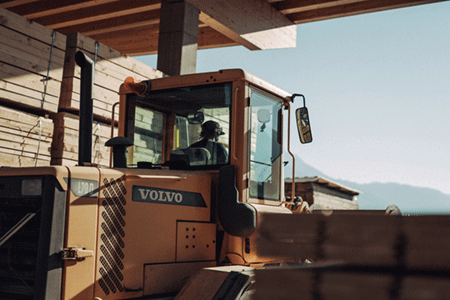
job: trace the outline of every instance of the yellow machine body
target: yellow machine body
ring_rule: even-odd
[[[255,228],[244,228],[248,233],[235,235],[220,218],[221,185],[221,168],[195,168],[175,169],[167,165],[182,136],[181,128],[170,105],[152,107],[152,103],[147,103],[146,109],[157,114],[161,124],[153,124],[162,132],[153,141],[158,148],[161,167],[135,167],[138,148],[128,147],[127,167],[100,168],[93,166],[0,169],[0,177],[53,175],[64,196],[62,224],[62,245],[49,252],[50,256],[61,256],[62,262],[58,279],[47,279],[47,283],[57,285],[62,299],[124,299],[178,292],[192,275],[203,268],[227,265],[260,266],[275,260],[269,257],[259,257],[255,250]],[[282,145],[283,112],[290,102],[290,94],[268,83],[241,70],[224,70],[212,73],[187,75],[157,79],[146,82],[150,93],[168,90],[187,90],[196,86],[218,86],[225,82],[229,99],[230,115],[224,122],[227,140],[226,145],[229,156],[226,166],[233,166],[233,185],[238,203],[245,204],[245,211],[253,213],[256,228],[263,213],[293,213],[282,205],[284,195],[282,150],[269,166],[265,185],[254,182],[259,173],[252,164],[255,146],[254,137],[259,132],[270,134],[278,130],[277,136],[272,136]],[[119,136],[130,138],[137,145],[139,141],[130,132],[137,126],[130,109],[130,103],[144,101],[145,97],[137,96],[121,86]],[[252,107],[252,94],[255,90],[262,101],[272,101],[278,106],[277,115],[272,114],[263,123],[256,121],[256,112]],[[279,121],[265,132],[262,125],[269,124],[277,117]],[[264,199],[262,192],[272,196]]]

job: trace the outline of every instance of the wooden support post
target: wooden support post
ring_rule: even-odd
[[[187,2],[178,0],[162,0],[161,7],[160,29],[158,45],[158,56],[157,69],[171,76],[194,73],[196,69],[196,59],[198,43],[199,10]]]

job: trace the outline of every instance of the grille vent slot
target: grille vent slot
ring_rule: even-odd
[[[100,249],[102,254],[100,258],[100,267],[99,271],[101,275],[99,282],[100,286],[107,296],[111,293],[121,292],[124,288],[120,281],[123,281],[123,275],[121,271],[125,268],[122,262],[124,255],[122,250],[125,246],[123,239],[125,236],[124,228],[125,224],[124,216],[126,215],[125,207],[126,203],[125,195],[127,191],[125,186],[120,179],[109,179],[103,178],[104,188],[102,192],[105,199],[101,202],[105,210],[101,213],[101,232],[100,237],[104,245],[100,245]]]

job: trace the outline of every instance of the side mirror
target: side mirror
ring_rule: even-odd
[[[312,138],[310,124],[308,111],[306,107],[301,107],[296,110],[296,114],[297,124],[299,136],[301,143],[308,143],[312,142]]]
[[[197,112],[193,113],[189,113],[187,117],[187,120],[189,124],[193,125],[202,124],[204,121],[204,116],[203,112]]]

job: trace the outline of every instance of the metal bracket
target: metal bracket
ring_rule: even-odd
[[[91,250],[87,250],[83,246],[83,248],[70,247],[68,248],[64,248],[61,253],[61,256],[63,260],[72,260],[81,261],[85,260],[86,257],[92,257],[93,255],[93,251]]]

